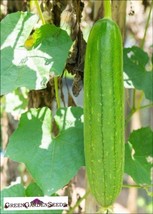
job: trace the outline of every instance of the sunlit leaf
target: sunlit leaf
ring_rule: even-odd
[[[141,49],[137,47],[133,46],[132,48],[124,48],[123,57],[124,55],[124,71],[126,74],[125,80],[127,88],[133,88],[133,85],[136,89],[141,90],[143,90],[146,98],[150,100],[153,100],[153,71],[147,71],[146,67],[149,62],[149,58],[146,52],[145,52]]]
[[[59,109],[56,115],[56,120],[59,126],[61,127],[58,136],[54,138],[51,135],[51,113],[49,109],[45,108],[39,109],[40,110],[33,109],[22,115],[19,125],[17,129],[11,137],[6,153],[7,156],[16,161],[24,163],[39,187],[42,189],[44,194],[50,195],[58,190],[68,183],[72,177],[76,174],[80,167],[84,165],[83,137],[83,120],[82,116],[83,112],[81,108],[77,107],[72,107],[68,108],[63,108]]]
[[[129,143],[126,144],[125,157],[125,172],[132,177],[134,181],[138,184],[151,184],[151,169],[153,166],[153,155],[152,151],[153,145],[153,133],[151,129],[149,128],[142,128],[132,132],[129,138]]]
[[[70,38],[65,31],[53,25],[47,24],[43,26],[38,29],[31,35],[30,34],[34,28],[38,20],[37,16],[31,13],[27,12],[18,12],[7,15],[2,21],[1,24],[2,37],[1,42],[1,94],[6,94],[19,87],[26,87],[29,89],[40,89],[45,88],[47,83],[49,80],[51,75],[61,75],[64,69],[68,55],[69,50],[72,43]]]

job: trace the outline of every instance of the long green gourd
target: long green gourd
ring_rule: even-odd
[[[85,61],[84,84],[84,141],[85,157],[87,174],[91,191],[100,205],[106,209],[114,203],[120,192],[122,187],[124,156],[124,106],[123,83],[123,67],[122,44],[121,34],[119,28],[115,22],[108,18],[103,18],[95,23],[90,33],[87,45]]]

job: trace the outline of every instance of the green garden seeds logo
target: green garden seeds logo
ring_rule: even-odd
[[[8,197],[4,198],[4,210],[68,210],[68,197],[66,196],[59,197],[55,196],[57,197],[41,197],[37,198],[33,197]]]

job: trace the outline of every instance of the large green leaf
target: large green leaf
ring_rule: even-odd
[[[23,184],[18,184],[11,186],[10,186],[6,188],[1,191],[1,205],[0,203],[1,209],[1,214],[18,214],[16,213],[25,214],[36,214],[34,213],[43,214],[61,214],[62,212],[62,210],[39,210],[25,211],[21,210],[17,211],[18,210],[13,211],[9,211],[5,210],[5,212],[2,207],[3,207],[3,198],[6,197],[27,197],[27,194],[26,194],[28,191],[28,196],[30,197],[37,196],[37,197],[39,196],[38,192],[40,193],[39,187],[35,186],[37,185],[33,183],[34,184],[30,184],[29,187],[28,186],[26,190],[22,185]],[[37,192],[32,192],[35,191]],[[29,189],[30,186],[30,190]],[[30,195],[29,193],[30,192]],[[41,196],[42,198],[42,195]]]
[[[33,109],[22,115],[19,125],[17,129],[11,137],[7,148],[6,155],[12,159],[16,161],[25,163],[26,166],[36,182],[46,195],[50,195],[58,190],[68,183],[72,177],[76,174],[79,168],[84,165],[83,137],[83,129],[82,116],[83,112],[80,107],[72,107],[68,108],[63,108],[59,109],[56,115],[56,120],[59,126],[64,127],[60,131],[57,137],[51,137],[51,113],[49,109],[45,108],[39,109],[40,110]]]
[[[153,100],[153,71],[147,71],[146,68],[147,63],[148,65],[149,59],[149,58],[146,52],[145,52],[141,49],[137,47],[133,46],[132,48],[124,48],[124,55],[123,53],[124,59],[124,71],[128,77],[129,79],[125,81],[128,82],[132,82],[135,88],[139,90],[143,90],[146,98],[150,100]]]
[[[25,86],[28,88],[33,88],[35,87],[36,77],[35,73],[29,68],[25,65],[17,65],[16,61],[19,56],[19,59],[22,58],[22,52],[21,50],[19,55],[18,57],[15,53],[15,49],[16,50],[24,49],[22,47],[25,41],[28,37],[34,26],[37,22],[38,21],[38,17],[36,15],[26,12],[25,13],[21,12],[17,12],[17,13],[10,14],[5,17],[0,24],[1,32],[1,86],[1,94],[5,94],[12,91],[14,89],[21,86]],[[23,52],[26,52],[26,48],[25,51]]]
[[[129,143],[126,144],[125,157],[125,172],[132,177],[134,181],[138,184],[150,184],[151,182],[151,168],[153,165],[150,160],[150,158],[153,158],[153,152],[152,154],[153,144],[153,133],[151,129],[149,128],[142,128],[132,132],[129,138]]]
[[[28,12],[18,12],[10,14],[3,19],[1,23],[1,62],[1,78],[2,82],[1,89],[1,94],[5,94],[19,87],[24,86],[30,89],[40,89],[45,88],[48,81],[51,75],[61,75],[65,66],[67,56],[72,42],[69,37],[65,31],[53,25],[46,24],[35,31],[31,38],[30,48],[26,49],[29,36],[38,20],[37,16]]]

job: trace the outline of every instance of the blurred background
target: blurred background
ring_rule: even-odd
[[[29,92],[26,88],[21,88],[1,97],[1,110],[0,114],[1,122],[1,133],[0,137],[1,143],[0,151],[1,155],[1,189],[13,184],[22,182],[26,186],[32,181],[32,177],[29,174],[24,165],[15,162],[7,158],[4,158],[4,152],[9,140],[9,138],[17,127],[21,114],[29,108],[47,106],[52,109],[52,104],[55,100],[54,94],[45,101],[45,99],[41,104],[39,97],[43,90]],[[45,19],[48,23],[52,23],[65,29],[71,37],[73,41],[77,40],[77,44],[81,44],[80,48],[81,52],[79,58],[84,57],[84,52],[87,39],[91,28],[94,22],[103,16],[103,7],[102,0],[61,0],[40,0],[40,3]],[[116,0],[112,0],[113,12],[113,16],[119,25],[124,39],[124,47],[130,47],[134,45],[140,47],[142,43],[145,28],[152,1],[148,0]],[[63,106],[74,105],[83,107],[83,64],[80,60],[80,67],[77,67],[78,59],[75,55],[73,63],[69,60],[65,71],[64,78],[59,80],[60,82]],[[144,189],[130,188],[123,188],[121,193],[115,204],[114,209],[114,213],[152,213],[153,211],[151,196],[150,198]],[[85,194],[86,186],[85,169],[81,168],[76,176],[72,180],[64,190],[59,190],[59,194],[67,194],[71,199],[71,205],[73,206],[79,198]],[[31,11],[37,13],[37,10],[32,1],[26,0],[0,0],[0,19],[2,20],[7,14],[18,11]],[[126,138],[128,138],[130,132],[135,129],[142,127],[150,126],[153,130],[153,108],[144,109],[134,114],[126,129]],[[151,58],[152,54],[153,42],[152,13],[151,16],[146,34],[146,37],[143,49],[148,53]],[[86,211],[87,214],[89,210],[95,212],[97,205],[92,196],[90,194],[87,198],[87,204],[90,204],[90,207],[85,207],[85,201],[82,201],[79,207],[73,212],[80,213]],[[129,99],[125,103],[125,112],[127,115],[129,111],[128,102],[132,103],[133,89],[129,88],[125,90],[126,99]],[[134,181],[126,174],[124,177],[124,183],[133,185]],[[136,93],[136,103],[139,102],[142,92],[137,90]],[[148,100],[144,98],[142,100],[142,104],[149,104]],[[51,80],[47,89],[53,87]],[[79,41],[78,36],[81,33],[82,42]],[[34,104],[33,99],[37,97],[37,100]],[[76,23],[79,24],[80,28],[76,27]]]

